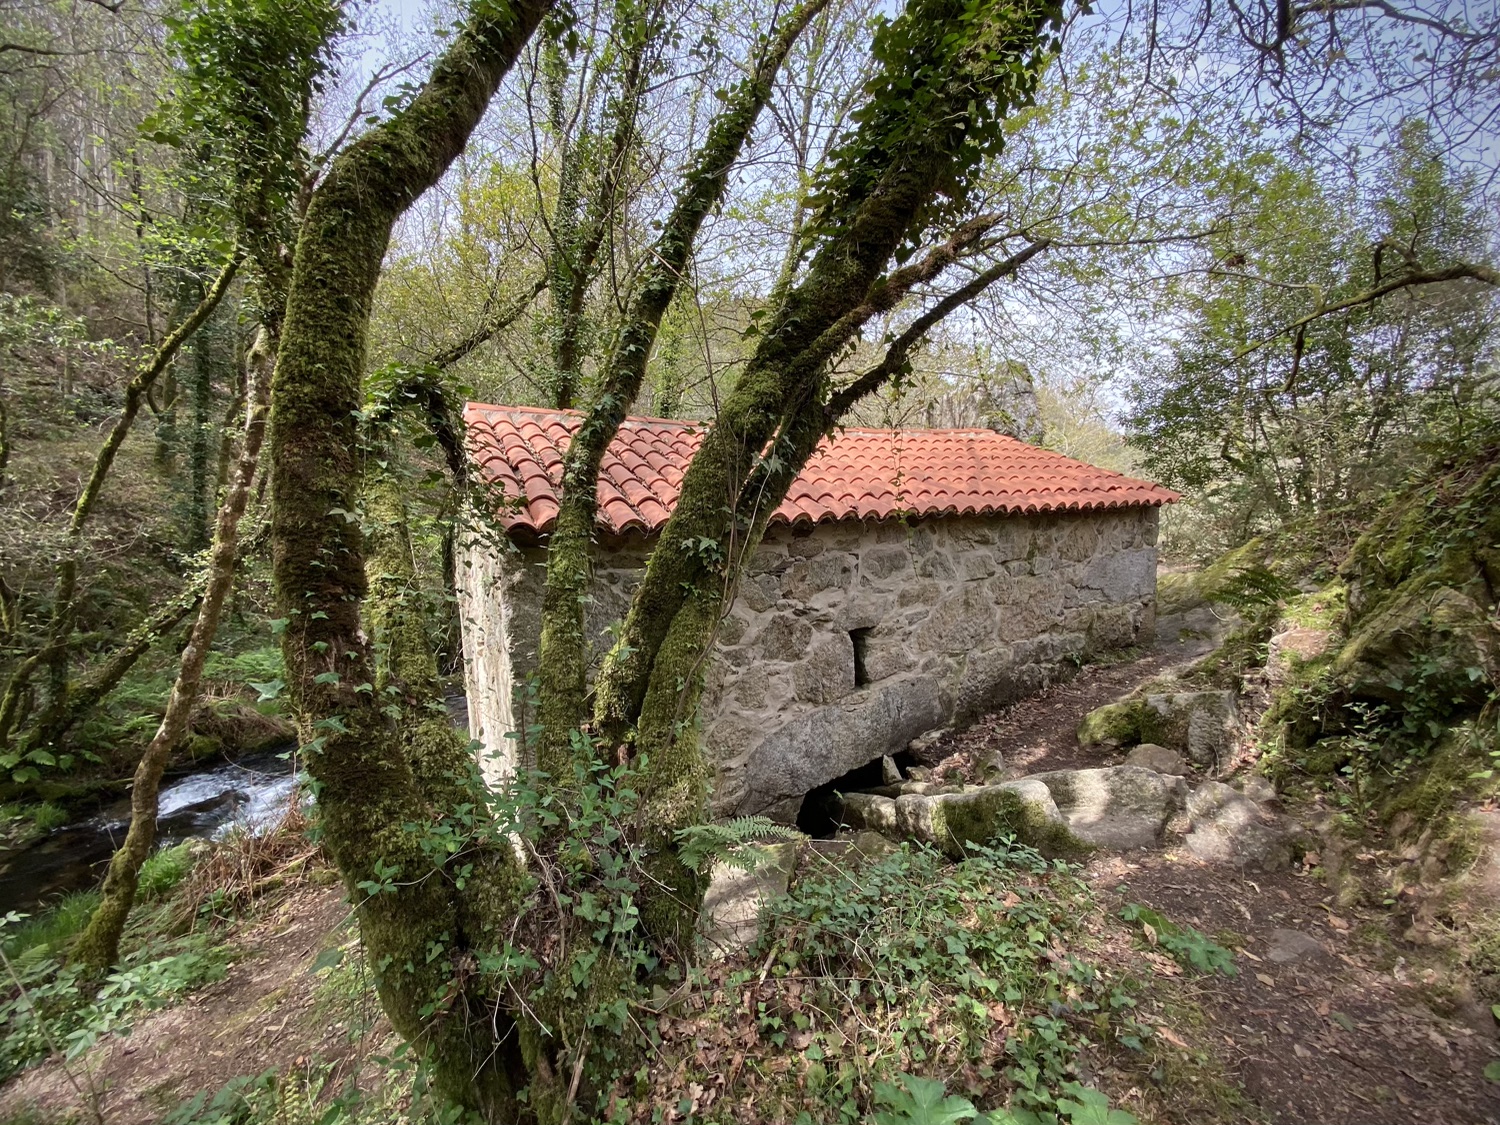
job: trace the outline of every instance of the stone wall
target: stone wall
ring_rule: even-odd
[[[1149,636],[1154,624],[1157,509],[1137,508],[1099,512],[829,524],[810,529],[773,528],[753,557],[709,663],[702,713],[705,741],[718,772],[712,801],[721,815],[760,813],[793,822],[806,792],[905,744],[923,732],[965,720],[1031,693],[1095,655]],[[495,730],[524,726],[524,710],[513,689],[534,668],[544,567],[544,551],[531,547],[504,553],[478,552],[458,569],[470,679],[471,730],[492,748]],[[588,628],[602,654],[607,626],[622,617],[650,547],[640,545],[602,551]],[[509,666],[503,675],[494,671],[501,647],[509,647]]]

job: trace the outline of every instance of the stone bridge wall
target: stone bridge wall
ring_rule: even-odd
[[[701,709],[706,744],[717,769],[713,805],[722,816],[763,813],[791,823],[806,792],[878,757],[899,751],[914,737],[1022,698],[1099,653],[1129,645],[1151,634],[1154,622],[1157,509],[1137,508],[1099,512],[829,524],[812,529],[773,528],[752,559],[733,608],[722,622]],[[497,563],[494,551],[476,551],[459,567],[472,732],[494,751],[497,734],[526,722],[516,686],[534,669],[545,555],[536,548],[510,551]],[[622,617],[650,549],[647,545],[601,552],[588,628],[603,652],[607,626]]]

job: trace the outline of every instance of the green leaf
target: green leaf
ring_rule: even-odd
[[[280,678],[261,683],[252,682],[248,685],[259,693],[258,702],[265,702],[275,700],[286,686]]]
[[[899,1089],[887,1083],[878,1083],[874,1089],[877,1102],[888,1106],[891,1112],[881,1112],[874,1115],[875,1125],[947,1125],[976,1118],[977,1112],[971,1102],[959,1096],[945,1096],[945,1088],[942,1082],[911,1075],[901,1075],[903,1088]]]
[[[1483,1074],[1486,1079],[1490,1081],[1500,1083],[1500,1059],[1496,1059],[1487,1064],[1484,1069]]]
[[[308,971],[313,974],[336,967],[341,964],[344,959],[344,950],[339,947],[333,947],[321,950]]]

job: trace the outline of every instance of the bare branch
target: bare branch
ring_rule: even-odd
[[[1314,311],[1267,336],[1238,350],[1233,358],[1237,360],[1242,359],[1277,339],[1290,333],[1299,333],[1317,320],[1372,303],[1389,294],[1400,290],[1463,280],[1474,280],[1493,287],[1500,287],[1500,271],[1483,264],[1459,262],[1439,270],[1410,272],[1387,279],[1358,294],[1331,304],[1325,304],[1320,296]]]

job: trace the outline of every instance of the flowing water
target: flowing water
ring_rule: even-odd
[[[252,831],[271,825],[284,813],[296,787],[289,746],[204,769],[165,783],[159,797],[158,844],[168,846],[192,838],[218,838],[239,826]],[[102,809],[89,819],[61,827],[13,852],[0,856],[0,915],[12,910],[29,912],[64,893],[96,886],[117,844],[122,841],[129,824],[130,806],[128,796]]]

